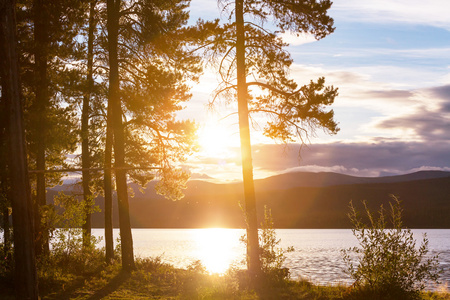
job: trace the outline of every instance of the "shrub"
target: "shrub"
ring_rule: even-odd
[[[272,217],[271,210],[265,206],[264,209],[264,219],[258,232],[262,278],[263,283],[268,281],[272,284],[277,284],[282,282],[290,276],[289,269],[283,268],[283,264],[286,258],[285,254],[294,251],[294,247],[288,247],[287,249],[283,249],[280,245],[281,240],[277,238]],[[247,241],[245,233],[241,238],[242,242],[246,243]]]
[[[259,230],[260,255],[262,271],[265,273],[269,273],[275,271],[280,274],[285,274],[284,277],[288,277],[289,273],[287,269],[283,269],[282,266],[286,258],[285,253],[294,251],[293,247],[289,247],[286,249],[281,248],[280,244],[281,240],[277,238],[275,230],[273,226],[274,225],[271,210],[264,206],[264,219]]]
[[[401,299],[416,298],[419,291],[424,289],[427,280],[437,282],[440,273],[438,260],[438,256],[429,256],[428,240],[425,233],[420,247],[416,247],[416,242],[410,229],[403,228],[402,220],[402,210],[400,202],[395,196],[391,196],[393,200],[390,204],[390,222],[388,222],[385,209],[381,205],[377,220],[369,210],[365,202],[363,202],[369,223],[364,224],[351,201],[349,217],[354,227],[352,231],[359,243],[360,247],[355,247],[343,250],[343,258],[347,267],[346,271],[355,280],[352,293],[366,298],[383,299]],[[353,265],[352,253],[356,254],[358,261],[357,265]]]
[[[83,231],[82,227],[85,221],[86,212],[83,205],[72,195],[68,195],[62,192],[54,197],[54,206],[48,206],[43,214],[45,223],[48,223],[51,241],[51,250],[50,257],[43,257],[42,268],[54,268],[56,265],[63,266],[66,271],[70,269],[75,272],[90,271],[96,267],[101,260],[102,252],[94,246],[100,241],[92,235],[91,240],[88,246],[83,247]],[[99,211],[99,207],[95,205],[92,197],[87,205],[91,208],[89,212],[92,213]]]

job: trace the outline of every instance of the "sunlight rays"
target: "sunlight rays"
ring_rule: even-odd
[[[196,231],[195,238],[199,253],[200,260],[201,262],[209,273],[219,274],[223,274],[231,267],[233,263],[239,263],[235,261],[238,253],[240,244],[239,241],[239,236],[240,232],[233,231],[228,229],[220,228],[209,228],[207,229],[203,229]]]
[[[225,158],[230,156],[231,153],[230,148],[239,146],[239,137],[237,133],[235,134],[230,128],[230,127],[222,124],[222,126],[218,123],[212,123],[212,122],[199,129],[198,134],[198,139],[201,153],[206,156],[213,157],[221,157]]]

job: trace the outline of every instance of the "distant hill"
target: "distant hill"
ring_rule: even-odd
[[[394,176],[376,177],[359,177],[329,172],[318,172],[320,173],[303,172],[287,173],[259,180],[256,181],[256,186],[261,190],[272,190],[287,189],[295,187],[319,187],[343,185],[355,184],[384,183],[406,182],[407,181],[430,179],[439,178],[450,177],[450,172],[440,171],[420,171],[414,173]]]
[[[405,225],[412,228],[450,228],[450,172],[436,171],[423,171],[405,175],[380,177],[358,177],[334,173],[311,173],[303,172],[283,174],[255,181],[259,214],[265,205],[272,209],[275,226],[281,228],[347,228],[351,226],[347,217],[349,200],[360,206],[361,200],[366,200],[372,209],[377,210],[380,204],[388,204],[390,194],[396,195],[403,201],[405,212]],[[136,186],[131,185],[135,192],[135,197],[130,199],[130,214],[133,227],[177,228],[204,227],[244,227],[244,222],[239,203],[243,201],[243,192],[242,183],[217,184],[199,180],[192,180],[188,184],[184,199],[175,202],[165,199],[154,192],[154,181],[141,193]],[[94,227],[103,227],[103,214],[95,214],[93,221]],[[97,202],[103,209],[103,198],[98,198]],[[115,226],[117,226],[117,203],[115,210]],[[49,197],[55,193],[51,190]]]

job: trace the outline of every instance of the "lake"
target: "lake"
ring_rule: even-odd
[[[239,240],[244,233],[244,229],[232,229],[210,228],[208,229],[133,229],[134,250],[137,257],[153,257],[160,256],[163,262],[170,263],[176,267],[185,268],[195,261],[200,260],[210,273],[223,273],[231,266],[244,268],[245,247]],[[285,266],[290,269],[292,278],[305,278],[316,284],[336,284],[340,283],[347,284],[351,283],[349,276],[344,273],[344,264],[342,258],[341,250],[358,245],[356,239],[349,229],[276,229],[277,237],[281,240],[280,245],[284,248],[293,246],[295,251],[286,254]],[[450,229],[430,229],[424,230],[416,229],[412,230],[417,241],[417,246],[421,243],[423,233],[427,234],[431,255],[440,254],[440,263],[444,271],[441,277],[441,281],[444,286],[450,282]],[[98,237],[103,236],[103,229],[93,229],[93,234]],[[118,236],[118,229],[114,229],[115,240]],[[429,286],[428,289],[436,289],[436,286]]]

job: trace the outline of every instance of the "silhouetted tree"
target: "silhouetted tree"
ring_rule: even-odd
[[[86,207],[90,200],[92,193],[90,188],[91,182],[91,175],[89,170],[91,163],[89,140],[90,135],[89,130],[89,120],[91,111],[90,104],[94,86],[93,64],[94,56],[94,34],[96,30],[95,8],[97,0],[91,0],[89,3],[89,9],[87,51],[87,64],[86,85],[86,89],[84,92],[82,107],[81,122],[81,127],[82,159],[82,174],[83,196],[84,204]],[[85,208],[86,218],[83,227],[83,246],[89,246],[91,239],[91,221],[90,206]]]
[[[338,131],[337,125],[333,119],[333,110],[325,111],[324,108],[332,103],[337,95],[337,89],[324,86],[324,78],[320,78],[315,82],[299,87],[296,82],[288,78],[288,73],[292,60],[290,54],[282,48],[287,45],[278,34],[289,31],[295,34],[308,33],[319,39],[333,32],[333,20],[326,14],[332,2],[311,0],[299,2],[279,0],[269,1],[245,0],[221,1],[224,11],[230,11],[229,18],[230,23],[223,25],[222,32],[216,36],[213,45],[209,50],[211,55],[218,61],[218,71],[222,81],[216,92],[213,102],[220,96],[230,99],[237,98],[240,134],[247,231],[247,260],[250,276],[255,278],[261,269],[259,255],[256,203],[253,179],[249,118],[252,114],[261,113],[265,114],[268,121],[264,127],[264,134],[272,138],[287,142],[299,139],[303,142],[315,128],[322,128],[332,134]],[[270,22],[273,26],[264,26]],[[271,28],[278,30],[272,32]]]
[[[105,142],[104,165],[104,174],[103,183],[104,187],[105,211],[104,213],[105,217],[105,258],[107,263],[111,263],[114,258],[114,252],[113,229],[112,210],[113,206],[112,187],[112,174],[111,170],[112,162],[113,134],[111,126],[111,109],[108,105],[107,117]]]
[[[76,68],[71,67],[71,62],[79,60],[79,51],[77,39],[80,27],[83,21],[83,2],[78,0],[64,1],[19,0],[17,4],[18,10],[18,20],[19,44],[22,81],[22,89],[24,96],[24,107],[30,167],[43,171],[49,168],[67,166],[66,155],[75,150],[77,139],[76,130],[75,103],[71,100],[74,95],[74,82],[79,82],[79,77]],[[37,254],[49,251],[48,235],[44,216],[47,209],[46,202],[46,186],[58,184],[64,174],[59,173],[46,174],[40,172],[32,177],[32,185],[35,191],[35,208],[36,246]]]
[[[23,111],[21,99],[20,76],[18,61],[16,32],[15,9],[15,2],[10,0],[0,0],[0,43],[1,47],[0,52],[1,58],[2,96],[8,116],[8,128],[9,158],[8,162],[11,181],[14,233],[15,271],[16,299],[38,299],[38,290],[34,248],[33,215],[30,186],[28,178],[28,168],[25,141],[25,128],[23,122]]]
[[[187,9],[189,0],[163,1],[138,0],[125,2],[108,1],[108,30],[110,81],[110,98],[114,144],[114,158],[116,170],[116,183],[119,202],[119,219],[125,222],[123,226],[128,228],[128,203],[126,191],[126,179],[124,167],[158,168],[159,181],[157,185],[157,192],[171,199],[178,199],[183,196],[181,190],[190,176],[180,168],[175,168],[175,163],[183,160],[195,147],[195,123],[188,121],[177,121],[174,114],[182,108],[181,103],[190,98],[188,81],[196,81],[202,68],[200,57],[194,53],[193,45],[203,38],[200,26],[186,27],[189,16]],[[153,173],[134,169],[128,171],[129,177],[143,186],[154,177]],[[127,231],[125,238],[121,231],[122,247],[122,255],[132,254],[131,238],[128,234],[128,229],[123,229]],[[132,257],[125,260],[131,266]]]
[[[8,168],[7,164],[8,156],[7,130],[8,118],[8,113],[6,110],[6,101],[4,98],[4,93],[1,93],[1,87],[0,90],[1,97],[0,98],[0,213],[2,221],[1,226],[3,230],[3,243],[4,257],[7,259],[11,244],[9,213],[9,208],[11,207],[10,198],[10,184],[8,176]],[[0,87],[6,85],[5,76],[0,76],[2,82],[0,82]]]
[[[107,6],[108,47],[109,61],[109,95],[108,106],[111,110],[111,125],[114,137],[114,150],[116,173],[116,181],[119,210],[119,223],[121,238],[122,264],[122,268],[127,271],[131,271],[135,268],[129,210],[126,173],[125,166],[125,145],[124,128],[122,120],[122,105],[120,93],[119,62],[118,52],[119,26],[121,0],[107,0]]]

